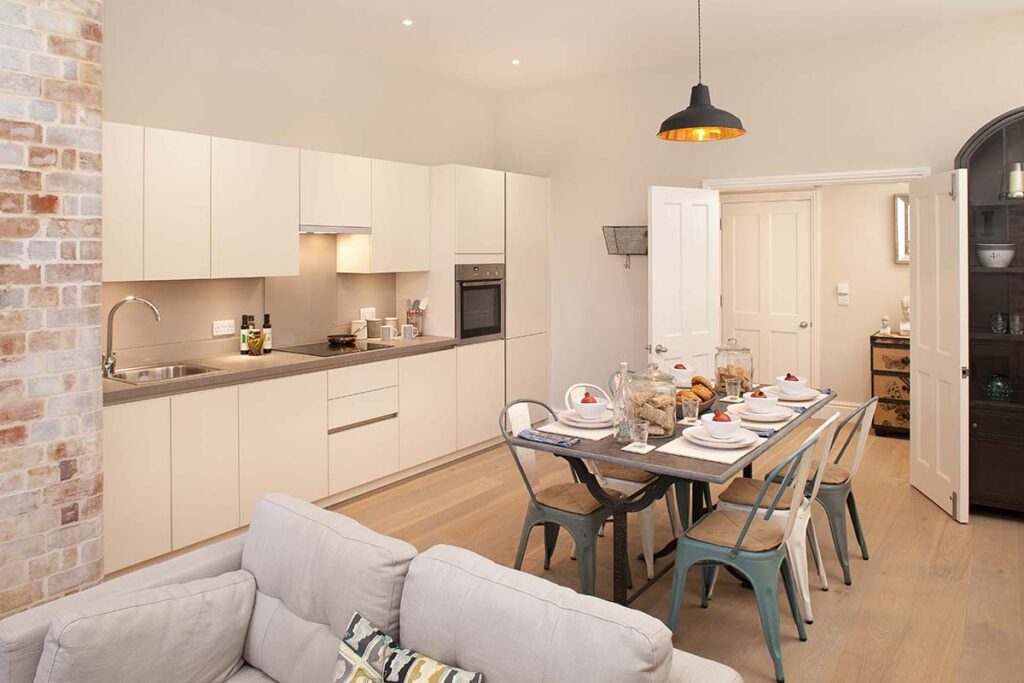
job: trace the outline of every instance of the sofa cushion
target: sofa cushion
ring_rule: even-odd
[[[422,654],[406,648],[395,648],[390,650],[385,664],[383,682],[388,683],[484,683],[483,676],[479,673],[466,671],[437,661]]]
[[[726,665],[679,650],[675,650],[673,654],[670,683],[743,683],[742,677],[734,670]]]
[[[412,561],[401,603],[402,645],[464,669],[481,672],[487,683],[586,681],[623,683],[667,681],[674,651],[669,630],[655,617],[597,598],[582,595],[543,579],[503,567],[466,550],[449,546],[435,546]]]
[[[389,652],[394,646],[393,639],[360,615],[355,613],[339,645],[338,659],[334,676],[334,683],[353,683],[358,681],[381,680]]]
[[[50,624],[34,683],[100,683],[128,680],[161,682],[186,681],[210,683],[228,680],[242,666],[242,650],[254,603],[255,581],[249,572],[238,570],[215,577],[155,588],[113,598],[61,614]]]
[[[399,634],[399,608],[406,572],[417,550],[407,543],[378,534],[346,517],[281,494],[270,494],[257,501],[242,556],[242,566],[256,577],[257,595],[245,647],[245,661],[281,683],[302,683],[332,680],[340,640],[354,612],[359,612],[395,639]]]
[[[245,664],[236,674],[229,679],[230,683],[276,683],[274,680],[259,670]]]

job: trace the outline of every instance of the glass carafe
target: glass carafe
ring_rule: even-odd
[[[643,420],[649,423],[649,434],[651,438],[669,438],[674,436],[676,421],[676,390],[674,377],[670,374],[660,370],[657,363],[651,363],[645,371],[634,376],[631,388],[632,413],[635,420]]]
[[[632,443],[631,421],[632,417],[631,410],[632,403],[631,396],[631,378],[628,363],[622,361],[612,400],[614,437],[616,443],[627,444]]]
[[[741,379],[741,392],[751,392],[754,374],[753,369],[753,358],[750,348],[741,346],[735,338],[730,338],[725,345],[716,348],[716,389],[720,394],[725,392],[725,380],[733,378]]]

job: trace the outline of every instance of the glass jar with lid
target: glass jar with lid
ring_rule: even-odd
[[[672,375],[660,370],[657,363],[651,363],[644,371],[635,375],[630,384],[633,419],[649,422],[649,436],[653,438],[669,438],[674,436],[676,422],[675,381]]]
[[[727,379],[739,379],[741,383],[741,392],[747,392],[752,390],[754,373],[753,372],[753,356],[749,347],[740,346],[736,338],[729,338],[724,346],[716,347],[716,390],[720,393],[725,391],[725,383]]]

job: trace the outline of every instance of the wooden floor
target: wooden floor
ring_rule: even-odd
[[[1024,524],[1015,519],[975,513],[969,525],[959,525],[908,485],[908,441],[872,436],[855,488],[871,556],[870,562],[851,556],[853,586],[844,586],[830,537],[820,538],[832,590],[822,593],[812,577],[815,623],[808,627],[809,642],[800,642],[787,608],[783,610],[783,659],[788,682],[814,681],[1024,681]],[[439,543],[463,546],[508,567],[513,561],[527,497],[509,453],[502,446],[334,508],[376,530],[409,541],[422,550]],[[720,578],[708,610],[700,609],[695,570],[690,573],[675,639],[676,647],[731,665],[749,682],[775,680],[751,593],[729,576]],[[534,530],[523,570],[577,590],[577,565],[570,559],[568,538],[564,533],[549,571],[543,571],[543,533]],[[671,578],[669,573],[632,606],[666,621]],[[611,525],[599,548],[598,593],[607,598],[611,588]],[[544,484],[570,479],[565,461],[541,455]],[[670,538],[664,505],[658,504],[658,547]],[[632,515],[630,519],[631,557],[639,554],[639,534]],[[815,511],[817,529],[829,533],[821,509]],[[642,563],[634,560],[633,576],[644,576]],[[766,456],[755,474],[765,472],[772,456]],[[851,553],[857,547],[850,530]]]

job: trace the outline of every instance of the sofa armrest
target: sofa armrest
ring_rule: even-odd
[[[77,608],[86,603],[166,585],[188,582],[197,579],[217,576],[240,568],[242,551],[246,536],[242,534],[117,577],[76,594],[67,596],[0,620],[0,681],[7,683],[32,683],[50,622],[58,614]]]
[[[723,664],[676,649],[673,653],[672,662],[668,683],[743,683],[742,677],[733,669]]]

